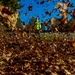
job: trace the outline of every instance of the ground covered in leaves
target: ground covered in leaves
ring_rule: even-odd
[[[55,38],[50,41],[49,40],[41,39],[35,34],[31,35],[26,33],[26,32],[19,30],[14,31],[12,35],[6,35],[3,30],[0,30],[0,75],[75,75],[75,47],[74,49],[75,43],[72,42],[74,42],[74,38],[71,37],[66,39],[65,38],[59,39],[60,38],[56,39]]]

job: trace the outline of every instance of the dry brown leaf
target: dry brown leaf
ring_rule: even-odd
[[[13,67],[14,72],[15,71],[16,72],[18,68],[17,67],[15,64]]]
[[[2,75],[6,74],[4,72],[0,70],[0,74]]]
[[[63,70],[65,71],[67,75],[73,75],[66,69]]]

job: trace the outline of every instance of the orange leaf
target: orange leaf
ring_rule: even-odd
[[[16,70],[17,72],[17,66],[15,64],[13,68],[15,72]]]
[[[75,47],[75,42],[74,43],[73,41],[72,46]]]

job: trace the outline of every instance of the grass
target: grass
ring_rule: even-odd
[[[44,39],[51,41],[54,37],[55,36],[45,35],[47,34],[42,34],[41,39],[45,40]]]
[[[52,35],[52,33],[50,34],[43,34],[41,35],[41,39],[45,40],[44,39],[51,41],[53,40],[51,39],[55,39],[53,38],[60,40],[63,38],[67,38],[67,37],[59,35],[54,34],[56,35]]]

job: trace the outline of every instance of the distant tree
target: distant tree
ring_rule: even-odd
[[[60,20],[56,18],[51,18],[50,20],[51,24],[50,22],[51,26],[53,32],[56,31],[56,28],[59,24]]]
[[[59,27],[60,27],[59,30],[61,32],[74,32],[75,30],[75,21],[72,17],[71,21],[70,19],[66,25],[64,24],[60,24]]]
[[[29,22],[29,24],[30,24],[34,26],[35,24],[36,18],[35,18],[32,16]]]
[[[73,31],[71,32],[75,31],[75,19],[73,17],[68,23],[67,25],[69,26],[69,31]]]
[[[22,22],[20,18],[19,19],[18,17],[16,26],[19,27],[20,26]]]

